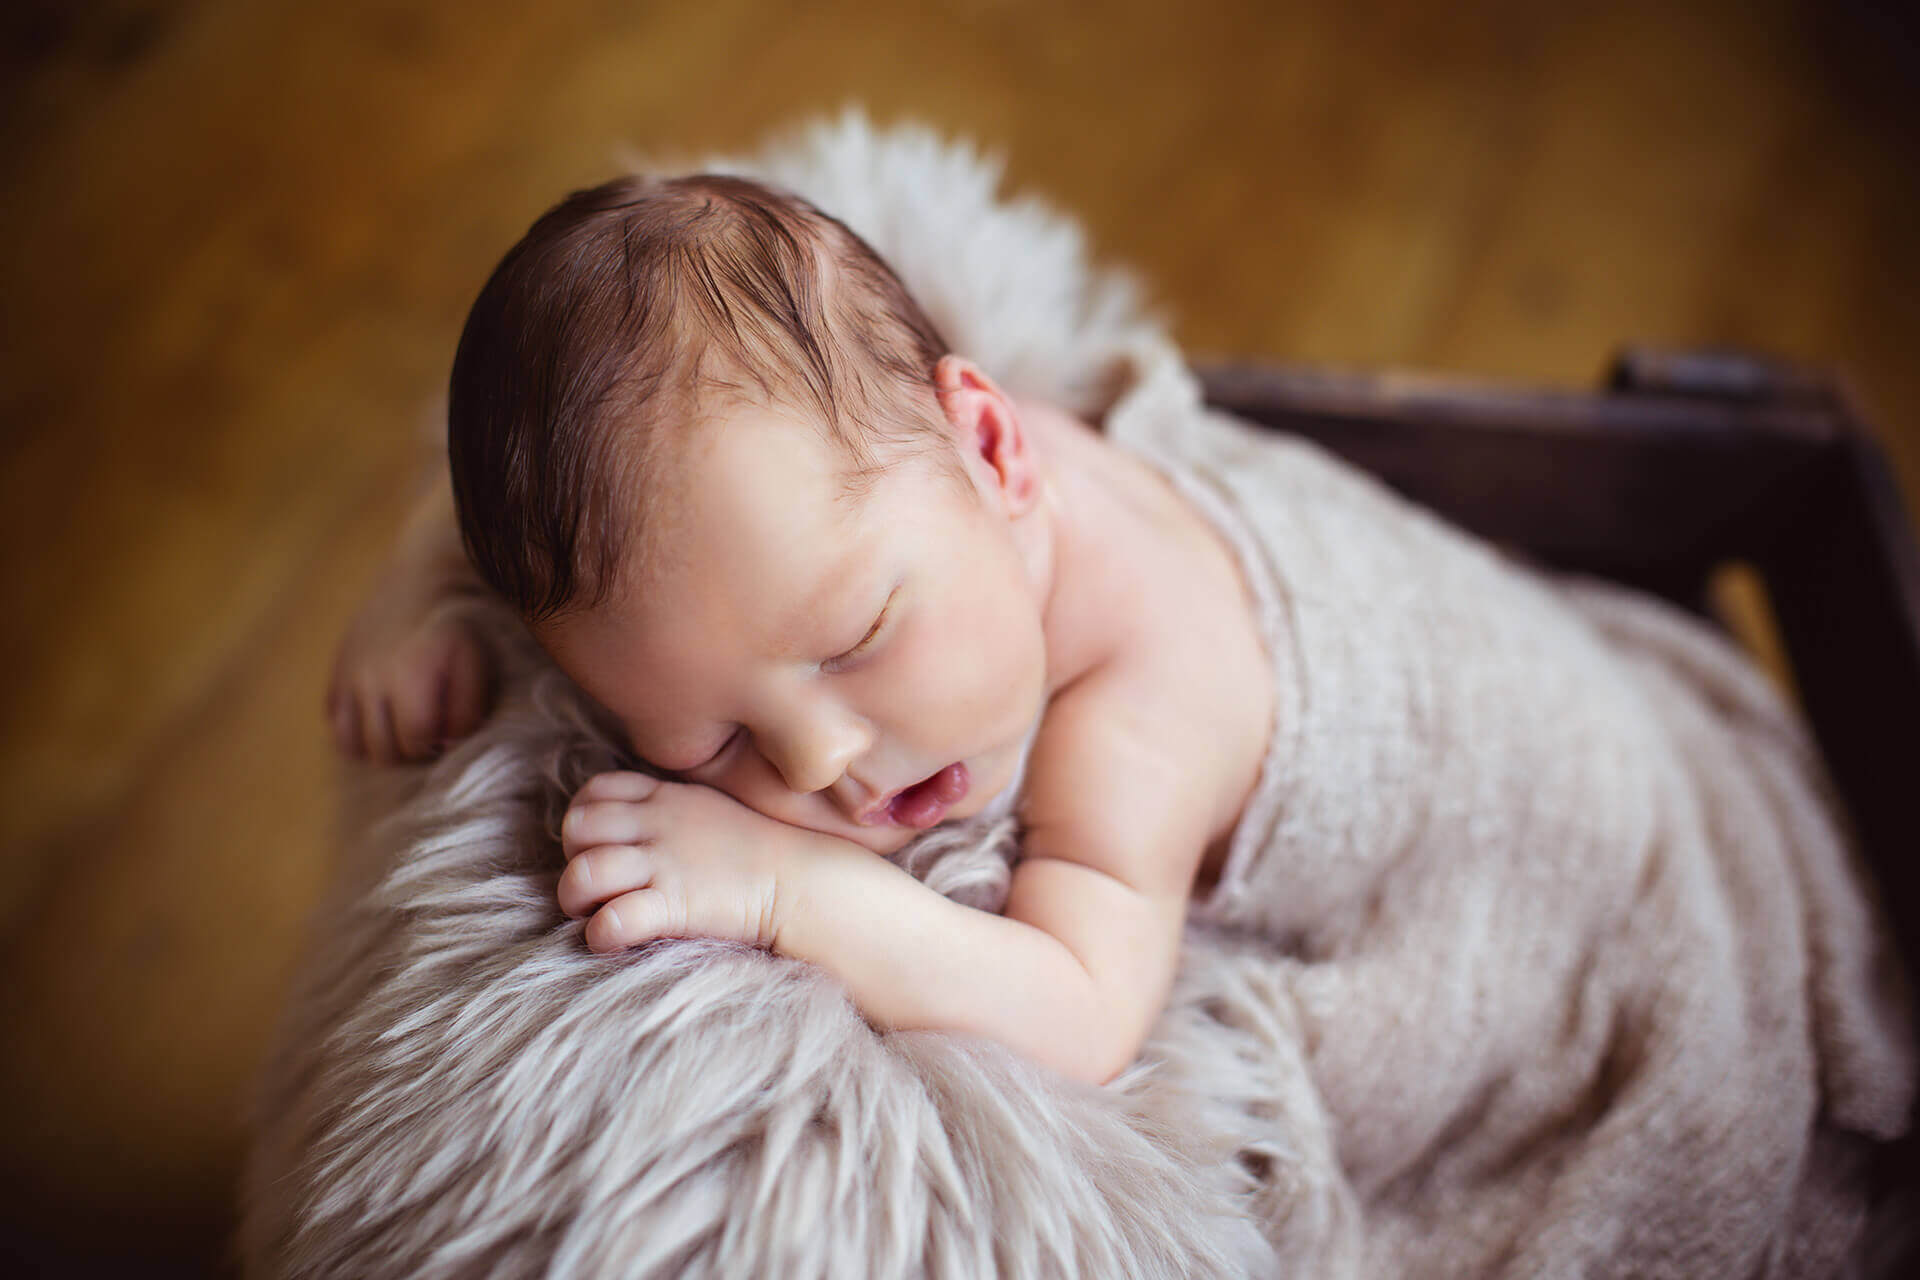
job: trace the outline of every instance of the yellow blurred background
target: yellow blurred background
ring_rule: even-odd
[[[57,1273],[200,1274],[222,1268],[247,1086],[325,871],[338,771],[319,714],[331,648],[398,526],[466,305],[500,252],[561,193],[611,175],[618,147],[694,152],[743,146],[797,117],[859,101],[883,121],[912,115],[1005,152],[1012,188],[1043,194],[1082,218],[1100,257],[1137,267],[1192,352],[1586,386],[1620,341],[1745,344],[1844,372],[1878,419],[1910,507],[1920,506],[1920,126],[1911,22],[1865,0],[1669,3],[1028,3],[958,0],[920,5],[576,0],[294,4],[267,0],[14,0],[0,20],[0,571],[9,662],[0,748],[0,1260]]]

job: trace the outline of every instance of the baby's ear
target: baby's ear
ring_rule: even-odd
[[[1041,488],[1037,466],[1015,404],[982,369],[966,358],[948,353],[939,360],[934,375],[936,395],[957,444],[970,466],[976,457],[991,470],[993,482],[1014,516],[1026,513],[1037,499]]]

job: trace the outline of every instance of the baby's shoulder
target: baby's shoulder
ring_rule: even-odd
[[[1104,603],[1087,610],[1111,630],[1108,657],[1072,698],[1058,700],[1060,723],[1044,725],[1038,748],[1091,757],[1100,755],[1105,744],[1134,743],[1140,760],[1115,763],[1101,775],[1119,787],[1173,785],[1188,787],[1205,799],[1206,822],[1217,830],[1230,826],[1265,756],[1272,729],[1274,679],[1255,604],[1236,555],[1221,535],[1160,480],[1157,492],[1114,501],[1105,526],[1091,529],[1069,571],[1086,575],[1078,589]]]
[[[1112,660],[1050,700],[1035,740],[1021,815],[1029,828],[1061,832],[1114,860],[1101,867],[1133,885],[1190,886],[1206,855],[1229,837],[1261,772],[1271,734],[1272,684],[1260,664],[1242,662],[1230,642],[1214,653],[1148,634],[1116,652]]]

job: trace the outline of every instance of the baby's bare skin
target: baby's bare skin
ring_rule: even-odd
[[[1192,739],[1193,760],[1167,784],[1186,776],[1216,780],[1220,809],[1205,820],[1210,838],[1194,885],[1208,888],[1217,876],[1233,829],[1258,777],[1270,738],[1274,708],[1272,676],[1239,562],[1214,527],[1199,516],[1157,471],[1108,442],[1092,426],[1061,409],[1038,401],[1015,402],[1074,515],[1070,522],[1072,573],[1086,582],[1074,595],[1094,601],[1088,619],[1060,619],[1061,629],[1112,627],[1123,640],[1108,685],[1114,698],[1151,712],[1162,730]]]
[[[611,951],[663,936],[725,936],[817,963],[835,973],[876,1026],[978,1032],[1079,1079],[1104,1082],[1131,1061],[1168,995],[1188,898],[1210,878],[1261,768],[1272,725],[1272,681],[1238,564],[1215,532],[1157,474],[1058,408],[1012,401],[970,363],[948,356],[936,374],[939,405],[968,474],[966,487],[919,465],[891,468],[852,509],[834,499],[840,462],[813,431],[735,409],[711,422],[675,479],[676,565],[638,578],[603,606],[534,628],[557,663],[626,725],[637,752],[685,781],[620,772],[595,778],[577,795],[563,826],[562,908],[588,920],[589,945]],[[943,899],[882,859],[932,820],[975,814],[1010,782],[1034,718],[1040,719],[1022,799],[1023,852],[1003,915],[978,912]]]

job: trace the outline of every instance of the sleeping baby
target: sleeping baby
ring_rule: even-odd
[[[450,476],[464,547],[481,580],[514,605],[553,660],[614,717],[651,772],[609,772],[581,788],[564,820],[560,903],[602,952],[674,935],[730,938],[819,964],[837,975],[876,1026],[978,1032],[1075,1078],[1104,1082],[1134,1058],[1170,987],[1190,894],[1215,878],[1272,738],[1273,679],[1235,554],[1159,474],[1059,408],[1016,400],[942,338],[885,263],[847,227],[797,198],[741,179],[703,175],[664,181],[624,179],[575,195],[540,220],[499,266],[472,309],[455,362],[449,408]],[[334,722],[348,751],[407,758],[473,726],[485,702],[484,655],[418,584],[435,574],[447,590],[461,580],[441,499],[418,516],[411,550],[344,649]],[[953,904],[884,859],[931,826],[1013,801],[1017,786],[1023,852],[1001,915]]]
[[[785,189],[717,173],[622,179],[563,201],[506,256],[473,305],[455,362],[449,407],[450,480],[425,498],[336,661],[331,713],[342,749],[373,760],[422,759],[481,725],[496,668],[461,599],[485,589],[507,601],[556,665],[601,706],[639,768],[591,777],[564,815],[559,904],[603,953],[666,937],[732,938],[830,970],[875,1027],[972,1032],[1078,1080],[1107,1082],[1138,1056],[1164,1085],[1241,1104],[1255,1139],[1234,1167],[1272,1183],[1254,1208],[1271,1243],[1312,1275],[1828,1274],[1860,1239],[1876,1145],[1905,1131],[1916,1065],[1896,965],[1851,864],[1844,828],[1798,716],[1725,639],[1656,600],[1523,564],[1443,523],[1308,443],[1212,412],[1172,344],[1050,260],[1055,242],[907,136],[872,150],[858,128],[794,159],[884,251]],[[998,829],[1017,818],[1019,853],[998,913],[949,901],[897,866],[950,831]],[[1214,1021],[1266,1047],[1246,1062],[1180,1055]]]
[[[801,198],[744,177],[626,178],[573,196],[537,222],[481,290],[456,353],[449,406],[449,480],[422,501],[390,570],[342,644],[331,703],[341,746],[371,759],[422,758],[477,728],[491,697],[489,652],[450,603],[483,587],[509,602],[556,665],[601,706],[643,770],[602,773],[579,788],[563,820],[559,904],[606,953],[665,937],[731,938],[831,971],[875,1027],[976,1033],[1070,1077],[1104,1083],[1137,1057],[1167,1003],[1188,922],[1263,940],[1272,953],[1270,1029],[1300,1055],[1293,1122],[1331,1134],[1338,1168],[1317,1172],[1364,1211],[1360,1273],[1576,1270],[1746,1272],[1771,1252],[1836,1261],[1858,1236],[1871,1149],[1904,1129],[1915,1065],[1898,989],[1803,730],[1762,676],[1720,639],[1654,601],[1514,563],[1303,442],[1207,410],[1176,351],[1152,335],[1115,339],[1073,407],[1007,387],[959,350],[865,239]],[[932,827],[1017,817],[1020,851],[999,913],[951,902],[889,860]],[[1008,368],[1016,353],[947,298],[948,310]]]

